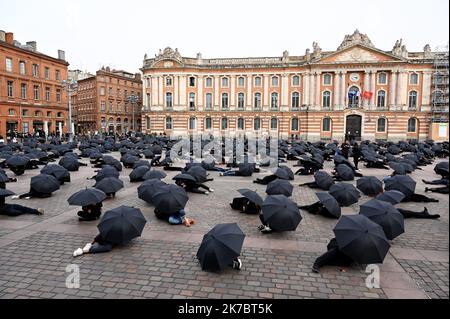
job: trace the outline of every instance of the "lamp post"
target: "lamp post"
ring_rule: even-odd
[[[128,97],[128,99],[131,103],[132,109],[132,131],[135,132],[135,103],[139,101],[138,95],[132,94]]]
[[[68,107],[69,119],[68,117],[69,124],[68,122],[69,128],[69,142],[73,142],[72,122],[72,112],[71,97],[72,91],[76,90],[77,88],[77,81],[73,80],[74,79],[70,79],[68,80],[63,80],[62,83],[63,89],[67,91],[68,93]]]

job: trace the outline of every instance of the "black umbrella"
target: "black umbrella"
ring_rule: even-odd
[[[278,232],[285,231],[295,231],[302,218],[299,211],[297,204],[292,201],[284,195],[269,195],[265,200],[262,205],[262,209],[263,215],[264,220],[271,229]]]
[[[121,245],[127,243],[133,239],[140,236],[146,223],[146,220],[139,209],[126,206],[120,206],[120,207],[107,211],[104,215],[101,221],[97,227],[103,240]]]
[[[197,182],[195,178],[191,175],[187,174],[177,174],[177,175],[172,178],[172,179],[176,181],[178,180],[190,182]]]
[[[341,178],[345,181],[350,181],[354,180],[355,175],[353,169],[351,168],[347,165],[343,164],[339,164],[336,168],[336,171]]]
[[[371,196],[375,196],[379,194],[383,191],[383,185],[381,181],[377,178],[373,176],[365,176],[357,180],[357,186],[356,186],[360,191],[366,195]]]
[[[96,173],[95,180],[98,182],[105,178],[110,177],[112,177],[119,178],[120,174],[114,167],[108,165],[104,165],[100,171]]]
[[[251,176],[253,173],[255,168],[255,164],[251,163],[240,163],[238,166],[238,170],[242,177],[243,176]]]
[[[160,212],[164,214],[170,215],[179,211],[184,208],[188,200],[188,197],[186,192],[183,188],[176,185],[171,184],[160,187],[152,197],[152,201]]]
[[[78,171],[80,165],[77,158],[76,158],[72,156],[65,156],[61,158],[58,164],[63,167],[67,169],[69,171]]]
[[[330,214],[337,218],[341,217],[341,208],[339,204],[333,196],[326,192],[317,192],[316,194],[318,198],[322,204],[327,210]]]
[[[276,179],[268,184],[266,189],[266,193],[269,195],[284,195],[288,197],[292,196],[293,188],[293,186],[289,181],[281,179]]]
[[[107,197],[106,195],[102,190],[94,188],[86,188],[75,193],[71,196],[69,197],[68,202],[70,205],[83,206],[94,205],[100,203]]]
[[[404,232],[404,218],[402,214],[391,204],[387,202],[374,199],[367,202],[360,206],[360,213],[368,218],[382,227],[385,234],[388,239],[392,240],[400,235]]]
[[[369,219],[363,215],[353,215],[349,216],[342,216],[333,231],[334,231],[339,249],[345,254],[351,258],[356,262],[360,264],[369,264],[382,263],[389,250],[390,246],[382,227]]]
[[[434,168],[435,173],[439,175],[448,176],[449,174],[449,162],[447,161],[443,162],[441,162],[437,164],[436,165]]]
[[[53,164],[49,164],[42,168],[40,172],[43,174],[55,176],[54,177],[61,181],[65,181],[70,180],[70,174],[68,170],[63,167],[59,165]]]
[[[151,179],[143,182],[138,188],[138,197],[143,200],[150,204],[153,204],[152,199],[154,194],[163,186],[167,185],[167,184],[158,179]]]
[[[389,167],[394,170],[395,174],[400,175],[406,175],[407,172],[405,166],[401,165],[401,163],[394,162],[390,162],[392,163],[389,163]]]
[[[61,184],[59,182],[53,175],[40,174],[31,178],[30,187],[34,190],[40,193],[46,194],[50,194],[59,189]]]
[[[197,182],[202,183],[206,181],[207,177],[207,172],[203,167],[199,166],[193,166],[185,173],[188,174],[192,176],[196,179]]]
[[[136,168],[129,174],[129,177],[131,182],[140,181],[144,180],[144,176],[150,169],[150,167],[146,166],[140,166]]]
[[[4,172],[0,172],[0,183],[5,183],[9,181],[9,179]]]
[[[165,172],[156,170],[150,170],[143,176],[144,180],[155,179],[163,179],[168,176],[167,175]]]
[[[30,159],[28,157],[19,155],[13,155],[6,160],[6,164],[11,167],[26,166]]]
[[[151,166],[150,162],[145,160],[139,160],[135,162],[134,161],[133,167],[134,169],[141,166],[146,166],[150,168]]]
[[[290,178],[289,179],[289,174],[286,170],[281,168],[277,168],[274,174],[276,176],[281,179],[285,180],[289,180]]]
[[[111,194],[116,192],[124,187],[124,186],[123,182],[119,179],[115,177],[106,177],[96,183],[94,187],[101,190],[105,193],[107,194]]]
[[[246,198],[252,202],[259,206],[262,206],[263,202],[263,199],[258,195],[256,191],[254,191],[247,189],[239,189],[238,192]]]
[[[336,184],[331,186],[329,191],[330,195],[331,195],[337,200],[341,207],[344,206],[349,206],[353,204],[358,202],[360,195],[359,191],[351,184],[345,183],[338,183]]]
[[[386,191],[376,197],[375,199],[391,203],[393,205],[395,205],[401,202],[405,197],[405,196],[402,192],[395,190],[388,190],[390,191]]]
[[[316,183],[321,189],[325,190],[329,190],[331,186],[335,184],[335,182],[333,178],[327,173],[324,171],[319,171],[314,174],[314,178]]]
[[[6,189],[0,188],[0,197],[6,197],[10,196],[15,195],[15,193],[11,191]]]
[[[396,175],[392,177],[391,177],[385,181],[385,190],[397,190],[401,192],[407,197],[412,195],[415,191],[416,183],[410,176],[402,175]]]
[[[217,225],[204,236],[201,244],[197,252],[197,257],[199,260],[203,270],[222,270],[233,262],[234,259],[240,255],[244,241],[245,235],[236,223],[229,224],[221,224]]]

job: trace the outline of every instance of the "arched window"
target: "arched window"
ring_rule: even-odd
[[[244,87],[245,85],[245,78],[243,77],[239,77],[238,80],[238,87]]]
[[[165,78],[166,82],[166,86],[171,87],[172,85],[172,78],[171,77],[167,77]]]
[[[206,117],[205,120],[205,129],[210,130],[212,127],[212,121],[211,117]]]
[[[254,85],[258,87],[262,86],[262,82],[261,77],[257,76],[259,77],[255,77],[254,80]]]
[[[245,126],[244,125],[244,119],[240,117],[239,119],[238,117],[237,124],[238,130],[244,130]]]
[[[213,82],[211,77],[207,77],[205,81],[205,87],[210,88],[212,87],[212,84]]]
[[[292,86],[299,86],[300,84],[300,77],[296,75],[292,77]]]
[[[13,109],[9,109],[8,111],[8,115],[12,115],[12,116],[16,114],[15,110]]]
[[[63,116],[62,112],[58,112],[57,115],[58,118],[64,117]]]
[[[278,119],[273,117],[272,119],[271,117],[271,130],[277,130],[278,128]]]
[[[322,127],[322,131],[326,132],[330,132],[331,130],[331,119],[329,117],[325,117],[324,119],[323,117]]]
[[[278,109],[278,93],[274,92],[271,95],[271,109],[275,109],[274,110]]]
[[[38,117],[42,117],[43,115],[41,111],[35,111],[35,116]]]
[[[332,83],[332,78],[331,74],[325,74],[323,78],[323,85],[331,85]]]
[[[205,99],[205,106],[206,110],[211,110],[212,108],[213,98],[212,93],[207,93]]]
[[[191,111],[195,111],[195,93],[189,93],[189,110]]]
[[[383,90],[379,90],[377,94],[377,107],[385,107],[386,105],[386,92]]]
[[[191,87],[195,87],[196,83],[196,81],[195,77],[191,76],[190,78],[189,76],[189,86]]]
[[[408,102],[409,108],[417,108],[417,95],[418,97],[417,91],[410,91],[409,96],[409,104]]]
[[[330,107],[331,105],[331,92],[329,91],[325,91],[323,92],[322,101],[322,106],[325,107]]]
[[[238,110],[244,110],[245,101],[245,97],[244,93],[238,93]]]
[[[166,130],[172,130],[173,128],[173,124],[172,119],[169,115],[169,117],[166,117]]]
[[[112,117],[108,119],[110,120],[107,122],[109,122],[109,126],[114,126],[114,120]]]
[[[294,131],[298,131],[299,129],[299,119],[297,118],[292,118],[291,123],[291,130]]]
[[[221,86],[224,87],[228,87],[229,85],[229,79],[227,77],[223,77],[222,80]]]
[[[292,108],[294,109],[298,109],[300,105],[300,96],[299,92],[293,92],[292,95],[291,99],[292,101]]]
[[[412,133],[416,132],[417,126],[417,120],[414,118],[410,118],[408,121],[408,127],[407,129],[408,133]]]
[[[277,87],[279,84],[279,78],[277,76],[273,76],[271,79],[271,86],[273,87]]]
[[[387,84],[387,74],[383,72],[378,74],[378,84],[383,85]]]
[[[172,93],[168,92],[166,94],[166,108],[172,108]]]
[[[258,117],[257,116],[254,120],[254,130],[257,131],[261,129],[261,119]]]
[[[382,117],[377,120],[377,132],[386,132],[386,119]]]
[[[47,111],[47,115],[45,115],[49,118],[53,117],[52,116],[52,112],[51,111]]]
[[[150,130],[151,126],[150,117],[148,116],[146,116],[146,129],[149,130]],[[126,126],[127,128],[127,125]]]
[[[224,116],[221,120],[221,129],[224,130],[228,129],[228,119],[225,117]]]
[[[260,109],[261,107],[261,93],[258,92],[254,94],[254,108],[256,109]]]
[[[410,85],[417,85],[419,81],[419,75],[416,73],[411,73],[410,76]]]
[[[189,130],[195,130],[196,128],[196,123],[197,119],[194,117],[190,117],[189,120]]]
[[[228,109],[228,93],[222,93],[222,109]]]

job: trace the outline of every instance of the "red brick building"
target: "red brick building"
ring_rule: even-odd
[[[24,45],[14,39],[13,33],[6,33],[0,30],[0,134],[4,137],[14,132],[32,133],[39,132],[57,133],[60,125],[64,133],[68,132],[68,106],[67,95],[62,86],[62,81],[67,79],[67,70],[69,63],[65,61],[65,55],[64,51],[59,50],[56,58],[38,52],[36,41],[28,42]]]

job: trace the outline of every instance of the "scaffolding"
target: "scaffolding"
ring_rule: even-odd
[[[437,47],[434,53],[434,69],[432,79],[432,85],[433,89],[432,94],[432,114],[434,123],[449,123],[449,48],[448,44],[445,46],[441,46]]]

